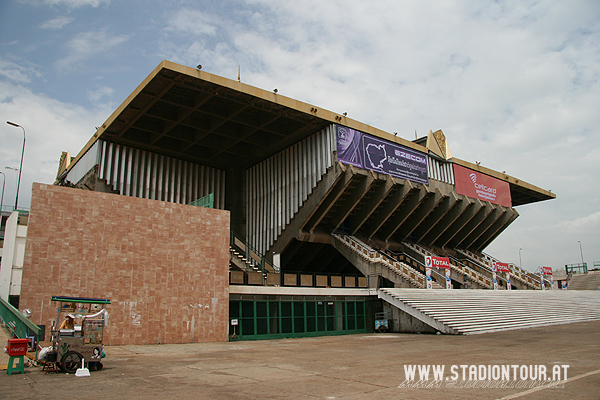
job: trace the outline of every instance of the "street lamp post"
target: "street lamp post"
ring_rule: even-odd
[[[584,259],[583,254],[581,241],[578,241],[580,248],[581,256],[582,264],[586,264],[584,262]]]
[[[7,124],[17,127],[21,128],[23,131],[24,138],[23,142],[21,159],[19,171],[19,175],[17,189],[15,203],[15,210],[19,209],[18,208],[18,200],[20,185],[22,168],[24,152],[26,137],[25,131],[24,127],[15,123],[8,121],[7,120]]]
[[[5,181],[6,177],[4,173],[2,172],[0,172],[0,173],[3,177],[3,181],[2,192],[0,200],[0,213],[1,213],[3,206],[3,200],[5,185]]]
[[[519,252],[520,267],[522,270],[522,262],[521,253],[522,247],[521,249],[520,247]]]

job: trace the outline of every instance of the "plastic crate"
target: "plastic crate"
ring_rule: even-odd
[[[29,343],[29,339],[8,339],[7,354],[10,356],[19,356],[26,355],[27,349]]]

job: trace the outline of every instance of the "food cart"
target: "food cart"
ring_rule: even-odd
[[[52,296],[52,302],[58,302],[58,317],[52,326],[52,348],[45,361],[56,363],[65,372],[72,373],[82,366],[82,358],[91,370],[100,370],[103,366],[101,360],[103,356],[103,333],[108,317],[106,305],[112,303],[107,299],[101,299],[59,296]],[[61,322],[65,320],[67,314],[74,318],[74,324],[73,329],[60,329]]]

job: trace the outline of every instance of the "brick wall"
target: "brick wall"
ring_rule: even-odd
[[[229,292],[228,279],[229,245],[229,212],[225,211],[34,183],[33,188],[20,303],[20,307],[32,310],[32,322],[45,325],[48,333],[52,322],[57,318],[56,305],[50,301],[52,295],[79,297],[108,298],[113,303],[107,307],[110,315],[104,343],[110,345],[227,341]]]

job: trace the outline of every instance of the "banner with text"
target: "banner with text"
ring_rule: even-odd
[[[450,265],[449,258],[445,257],[426,256],[425,261],[426,267],[428,266],[437,268],[441,268],[450,269]]]
[[[541,269],[542,274],[547,275],[552,275],[552,268],[550,267],[542,266]]]
[[[508,263],[502,263],[498,262],[496,263],[497,269],[497,271],[500,272],[508,273],[510,272],[509,265]]]
[[[501,205],[505,207],[512,207],[512,204],[509,183],[492,177],[488,175],[454,164],[455,185],[457,193],[473,198],[477,198],[483,201],[488,201],[492,203]]]
[[[428,185],[428,178],[427,159],[426,155],[417,151],[344,126],[336,125],[337,158],[340,162],[362,168],[423,184]]]

